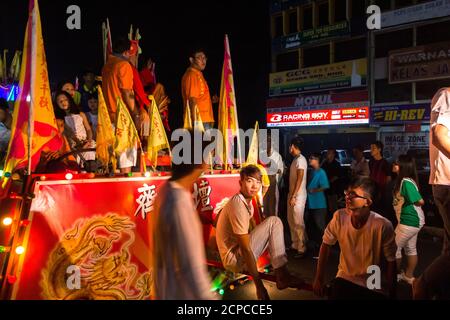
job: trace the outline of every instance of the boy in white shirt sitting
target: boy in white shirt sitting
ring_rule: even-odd
[[[386,299],[386,294],[391,298],[395,296],[396,276],[396,247],[394,230],[391,222],[380,215],[370,210],[371,206],[376,195],[376,184],[369,178],[358,178],[352,182],[346,193],[346,208],[336,211],[332,219],[325,230],[321,247],[316,275],[313,287],[315,294],[324,296],[324,281],[325,269],[332,246],[338,242],[341,250],[338,271],[331,288],[331,299]],[[381,264],[383,256],[387,261],[387,269],[385,275],[386,284],[382,282],[382,271],[377,280],[377,270],[381,270]]]

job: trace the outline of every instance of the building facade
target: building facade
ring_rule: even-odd
[[[450,0],[423,1],[415,0],[272,0],[271,5],[272,60],[267,107],[267,126],[280,128],[284,131],[285,145],[291,136],[300,133],[305,139],[307,152],[320,151],[330,147],[349,149],[360,143],[367,149],[371,140],[380,139],[386,144],[386,158],[392,158],[411,149],[428,149],[430,101],[436,91],[441,87],[450,86]],[[375,4],[381,9],[381,29],[369,30],[366,23],[370,15],[366,13],[368,6]]]

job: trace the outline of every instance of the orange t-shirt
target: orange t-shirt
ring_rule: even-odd
[[[214,118],[211,99],[208,85],[201,71],[191,67],[187,69],[187,70],[183,76],[182,81],[182,92],[184,107],[188,99],[192,97],[197,100],[197,106],[199,110],[202,122],[214,122]]]
[[[117,98],[122,96],[121,95],[120,89],[131,90],[133,89],[133,71],[131,66],[129,62],[113,55],[110,55],[107,62],[104,66],[102,70],[102,88],[106,104],[110,113],[116,113],[117,107]]]

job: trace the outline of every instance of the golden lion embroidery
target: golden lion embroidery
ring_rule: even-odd
[[[116,214],[109,214],[105,216],[96,216],[89,219],[82,219],[77,221],[74,228],[66,233],[51,253],[45,270],[43,270],[40,284],[43,290],[42,294],[43,298],[61,300],[86,299],[116,300],[133,299],[138,300],[150,298],[151,284],[152,280],[150,271],[139,276],[137,266],[130,262],[131,257],[129,248],[135,239],[133,230],[135,226],[129,217],[123,217]],[[70,266],[76,266],[80,273],[80,284],[79,289],[69,289],[68,280],[71,275],[67,271]],[[125,242],[120,241],[129,236]]]

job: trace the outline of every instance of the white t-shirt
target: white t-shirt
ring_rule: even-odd
[[[276,180],[278,184],[279,179],[283,176],[284,168],[284,164],[281,156],[277,151],[273,150],[272,149],[272,153],[269,157],[273,162],[274,168],[276,168],[277,172],[280,170],[280,172],[279,174],[277,173],[276,176]]]
[[[433,144],[433,136],[430,130],[430,141],[429,145],[430,163],[430,176],[429,183],[435,185],[445,185],[450,186],[450,159],[437,149]],[[448,134],[450,138],[450,88],[441,88],[435,95],[432,100],[431,107],[430,124],[432,128],[438,124],[445,126],[449,130]]]
[[[381,258],[383,254],[387,261],[395,261],[396,257],[396,249],[395,236],[392,224],[387,219],[372,211],[365,225],[359,229],[354,228],[351,222],[351,216],[346,209],[341,209],[336,211],[332,219],[325,230],[323,238],[323,243],[331,246],[339,242],[341,252],[337,275],[336,276],[344,279],[361,286],[367,288],[367,279],[371,274],[367,274],[367,268],[373,265],[380,266]]]
[[[237,260],[239,245],[236,235],[249,234],[250,221],[254,212],[253,206],[247,204],[244,197],[240,193],[233,196],[223,208],[218,219],[216,230],[216,240],[222,262],[225,268],[232,271],[237,272],[241,271],[241,266]]]
[[[297,193],[298,196],[307,198],[306,184],[307,174],[307,169],[308,165],[305,157],[301,154],[299,156],[295,158],[291,164],[290,168],[289,183],[289,192],[291,193],[294,191],[297,177],[297,170],[302,169],[304,170],[303,179],[301,183],[301,185]]]
[[[211,290],[211,282],[207,271],[206,260],[201,224],[193,201],[191,193],[175,182],[168,182],[160,191],[155,204],[156,209],[152,217],[153,253],[153,274],[156,299],[167,300],[195,300],[216,299]]]

